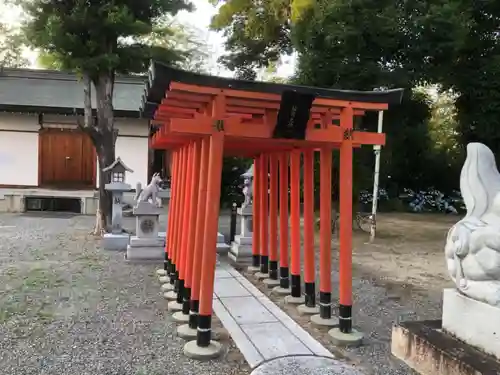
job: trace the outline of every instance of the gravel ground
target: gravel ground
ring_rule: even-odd
[[[5,214],[0,216],[0,374],[11,375],[48,374],[157,375],[161,374],[206,375],[247,375],[250,370],[229,338],[221,339],[228,350],[221,359],[209,362],[192,361],[182,354],[184,341],[175,336],[175,325],[166,312],[166,301],[161,297],[153,266],[129,265],[124,262],[122,254],[102,251],[96,238],[87,234],[94,221],[94,217],[58,215],[13,215]],[[133,221],[127,218],[125,226],[133,229]],[[214,321],[214,329],[220,323]]]
[[[364,370],[365,374],[382,375],[418,374],[392,356],[390,350],[392,325],[401,320],[440,319],[441,311],[442,289],[451,285],[445,269],[444,252],[444,240],[447,230],[459,219],[455,217],[440,217],[436,215],[384,215],[378,217],[379,236],[374,244],[366,244],[368,236],[364,233],[355,233],[353,255],[353,304],[354,326],[365,334],[363,345],[357,348],[342,349],[332,345],[327,334],[328,329],[313,327],[308,318],[298,315],[295,307],[284,304],[283,299],[270,294],[268,290],[247,273],[247,277],[279,306],[306,329],[327,348],[340,357]],[[338,242],[335,237],[332,244],[332,297],[335,304],[338,299]],[[316,269],[319,270],[319,249],[316,248]],[[317,274],[317,290],[319,293],[319,274]]]

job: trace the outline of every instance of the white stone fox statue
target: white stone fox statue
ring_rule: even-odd
[[[149,202],[151,199],[151,202],[159,207],[161,206],[161,199],[159,204],[158,193],[160,189],[159,185],[162,181],[161,177],[160,177],[159,173],[155,173],[152,177],[150,182],[143,190],[140,182],[137,183],[136,188],[136,194],[134,200],[137,202]]]
[[[460,183],[461,191],[467,210],[466,216],[451,228],[448,234],[445,249],[448,271],[458,290],[469,297],[492,305],[500,307],[500,177],[492,151],[482,143],[470,143],[467,147],[467,158],[462,170]]]
[[[243,186],[243,190],[242,190],[244,197],[244,201],[242,205],[242,209],[243,208],[253,205],[253,167],[252,165],[245,173],[240,176],[244,178]]]

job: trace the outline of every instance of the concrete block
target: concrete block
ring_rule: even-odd
[[[101,246],[106,250],[111,250],[122,251],[126,250],[129,243],[130,238],[129,234],[124,233],[122,234],[105,233],[101,241]]]
[[[442,323],[440,319],[430,321],[424,321],[402,322],[392,328],[391,353],[421,375],[445,375],[500,374],[500,361],[446,333],[442,329]]]
[[[454,288],[444,289],[443,298],[443,304],[442,327],[445,332],[449,333],[464,342],[500,359],[500,308],[470,298],[460,293]]]

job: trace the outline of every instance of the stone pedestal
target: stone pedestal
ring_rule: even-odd
[[[126,250],[129,243],[130,238],[129,234],[125,233],[118,234],[112,233],[105,233],[102,239],[101,243],[103,248],[107,250],[112,250],[121,251]]]
[[[500,309],[485,303],[474,300],[461,294],[455,289],[445,289],[443,296],[443,311],[442,320],[428,321],[403,322],[393,327],[391,349],[393,355],[403,361],[420,374],[431,375],[445,375],[500,374]]]
[[[159,231],[158,236],[164,240],[164,244],[165,243],[167,234],[167,232],[163,231],[164,232],[160,232]]]
[[[391,352],[397,358],[401,360],[418,373],[424,375],[479,375],[500,374],[500,362],[493,357],[461,341],[442,330],[441,320],[431,321],[402,322],[392,328]]]
[[[462,341],[483,351],[488,354],[495,356],[497,360],[500,360],[500,308],[492,306],[488,304],[474,300],[461,294],[455,289],[444,289],[443,301],[442,329]]]
[[[123,212],[122,208],[123,200],[123,193],[130,190],[131,186],[123,182],[116,182],[116,181],[105,185],[105,189],[112,192],[112,220],[111,233],[107,233],[103,236],[102,243],[102,247],[107,250],[115,250],[122,251],[126,250],[129,242],[129,235],[123,231],[122,225],[123,217]]]
[[[224,235],[222,233],[218,232],[217,237],[217,242],[216,246],[217,252],[219,255],[227,255],[229,251],[230,247],[228,244],[226,244]]]
[[[253,209],[252,205],[242,208],[238,208],[237,214],[240,216],[240,234],[235,236],[235,239],[231,245],[231,248],[229,253],[229,257],[232,261],[241,265],[246,265],[251,264],[252,258],[253,228],[253,219],[252,221]]]
[[[148,202],[138,202],[138,206],[134,207],[133,212],[136,217],[136,236],[131,237],[127,250],[126,259],[133,262],[162,262],[164,259],[164,238],[159,237],[159,216],[163,213],[163,209]]]

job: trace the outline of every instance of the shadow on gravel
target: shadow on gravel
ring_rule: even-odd
[[[80,214],[68,212],[62,212],[44,211],[38,212],[40,211],[35,211],[31,212],[26,212],[20,215],[26,217],[47,218],[60,218],[62,219],[67,218],[69,219],[78,216],[82,215]]]

